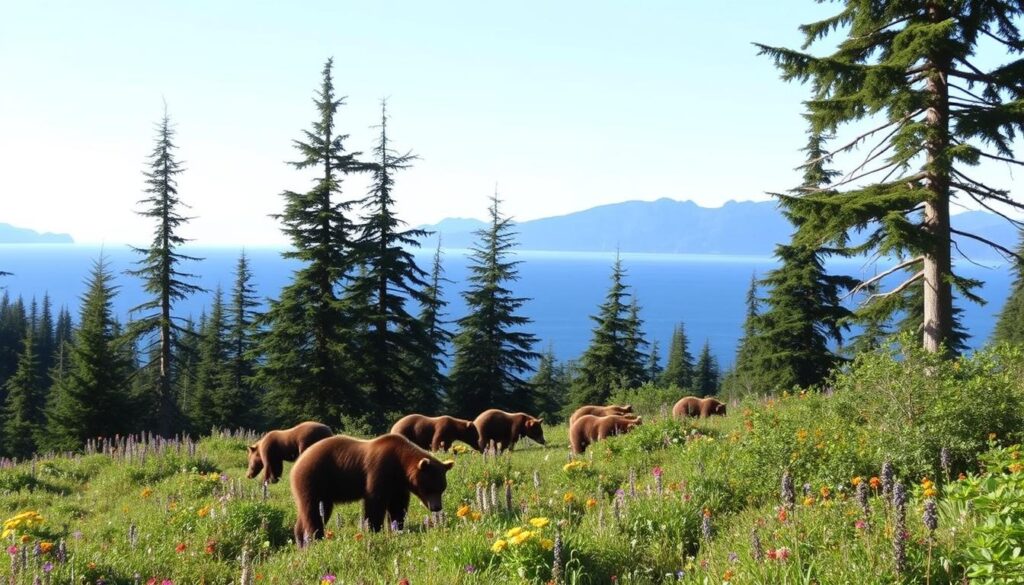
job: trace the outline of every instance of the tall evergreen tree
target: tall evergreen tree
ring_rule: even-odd
[[[833,249],[801,243],[794,234],[793,242],[776,246],[775,254],[780,266],[769,271],[760,284],[768,291],[764,302],[765,310],[755,318],[754,328],[759,336],[756,351],[747,357],[747,371],[756,372],[762,388],[781,390],[795,386],[806,387],[821,383],[841,358],[830,349],[829,342],[840,344],[852,313],[840,303],[842,293],[855,287],[858,281],[852,277],[828,274],[822,260],[838,252]],[[822,191],[838,173],[825,167],[827,156],[824,137],[812,133],[805,150],[809,161],[804,167],[803,181],[795,193]],[[782,198],[783,212],[799,232],[801,228],[801,218],[785,209],[789,200]]]
[[[20,356],[16,372],[6,383],[6,396],[2,411],[2,421],[3,453],[11,457],[27,458],[36,450],[36,439],[45,422],[44,411],[46,384],[38,360],[35,335],[29,330],[23,339],[23,350]]]
[[[759,320],[761,300],[758,296],[758,289],[759,281],[755,272],[752,276],[745,298],[745,314],[743,326],[743,333],[737,345],[735,362],[725,381],[726,387],[733,391],[744,394],[761,390],[760,367],[763,356],[762,352],[764,348],[761,342],[761,332],[758,328],[761,324]]]
[[[997,343],[1006,343],[1019,344],[1024,343],[1024,262],[1016,261],[1013,268],[1015,276],[1011,289],[1010,295],[1000,312],[993,335],[993,341]],[[1020,239],[1017,252],[1019,256],[1024,257],[1024,229],[1020,233]]]
[[[62,381],[67,369],[69,363],[68,356],[73,337],[73,325],[71,315],[66,306],[62,306],[58,314],[55,327],[53,364],[50,370],[50,376],[54,385],[58,385]]]
[[[255,339],[257,331],[256,324],[258,319],[257,308],[259,307],[248,258],[243,250],[236,265],[234,283],[229,304],[225,309],[228,329],[227,350],[230,362],[230,384],[233,392],[238,395],[243,408],[234,414],[228,425],[251,427],[259,420],[256,415],[258,399],[252,380],[256,370]]]
[[[378,141],[374,149],[373,178],[368,196],[361,202],[366,214],[356,246],[356,251],[363,270],[347,286],[355,306],[359,308],[356,346],[361,348],[360,366],[365,376],[371,410],[371,424],[381,428],[391,420],[390,412],[408,410],[421,411],[436,404],[437,395],[422,393],[426,388],[421,381],[431,377],[432,371],[417,370],[414,366],[428,363],[431,350],[427,328],[405,307],[409,300],[423,306],[429,299],[424,292],[427,273],[418,266],[410,249],[419,247],[418,239],[428,234],[422,229],[404,229],[405,223],[395,215],[393,192],[396,173],[409,167],[416,156],[410,153],[401,154],[394,150],[388,134],[386,102],[382,102]]]
[[[700,352],[695,369],[694,387],[693,389],[696,395],[701,397],[714,395],[718,392],[720,381],[720,373],[717,359],[712,355],[709,341],[706,341]]]
[[[176,303],[204,289],[190,282],[194,275],[181,271],[180,266],[183,262],[200,260],[177,251],[187,240],[180,235],[179,229],[190,219],[181,215],[180,210],[184,205],[178,196],[177,177],[184,170],[175,157],[174,131],[166,110],[157,128],[155,146],[149,157],[149,170],[145,171],[147,197],[138,203],[145,207],[137,214],[155,221],[154,238],[148,248],[132,248],[144,257],[136,263],[141,267],[128,273],[143,279],[143,288],[152,298],[131,309],[131,313],[142,313],[133,323],[132,335],[137,338],[152,338],[159,349],[157,362],[149,364],[156,370],[155,405],[157,410],[153,413],[157,433],[168,436],[182,427],[175,383],[176,369],[175,354],[183,328],[173,311]]]
[[[661,380],[664,368],[661,364],[661,358],[658,341],[653,339],[650,343],[650,351],[647,357],[645,368],[645,377],[647,382],[657,383]]]
[[[692,389],[694,372],[694,359],[689,350],[689,341],[685,331],[685,326],[681,321],[674,329],[669,349],[667,364],[660,378],[661,385],[667,387],[674,386],[680,389]]]
[[[1013,156],[1013,140],[1022,127],[1020,112],[1024,59],[1015,59],[983,70],[989,56],[977,60],[979,47],[984,44],[1019,55],[1024,42],[1017,27],[1024,5],[1004,0],[955,1],[951,2],[843,0],[839,14],[801,27],[806,39],[802,51],[759,45],[762,53],[772,57],[786,80],[811,81],[815,95],[807,102],[812,134],[830,134],[850,124],[867,124],[870,129],[828,154],[845,153],[874,141],[860,164],[826,190],[790,197],[790,210],[804,222],[797,243],[845,245],[850,230],[865,230],[868,237],[848,250],[855,253],[874,252],[901,260],[895,267],[878,274],[872,282],[907,268],[921,268],[882,296],[896,296],[920,279],[923,283],[922,310],[923,347],[934,353],[947,346],[954,329],[953,286],[964,297],[977,300],[971,289],[975,283],[953,273],[951,251],[955,236],[986,243],[1011,257],[1014,252],[978,234],[960,231],[950,226],[950,203],[966,197],[1000,213],[996,207],[1024,210],[1024,205],[1011,199],[1008,192],[977,181],[966,172],[983,160],[1023,164]],[[804,51],[837,30],[844,36],[827,56],[819,57]]]
[[[507,259],[515,245],[511,219],[501,215],[499,198],[496,193],[491,199],[489,227],[476,231],[479,242],[470,255],[469,289],[462,293],[469,313],[458,321],[458,331],[454,338],[454,363],[450,373],[449,409],[457,416],[473,418],[482,411],[492,407],[508,410],[522,410],[530,407],[531,395],[529,384],[519,376],[531,370],[531,362],[540,356],[532,350],[536,338],[523,329],[531,320],[516,313],[528,299],[514,296],[508,285],[518,280],[518,261]]]
[[[16,371],[25,331],[29,326],[28,318],[24,303],[20,297],[12,300],[6,290],[0,300],[0,399],[2,399],[4,384]]]
[[[348,136],[336,132],[336,114],[345,99],[336,98],[332,74],[333,60],[329,58],[323,67],[321,84],[314,101],[319,116],[302,140],[293,141],[302,158],[290,164],[298,170],[313,169],[318,174],[311,189],[304,193],[284,191],[285,210],[278,218],[293,247],[282,256],[301,262],[292,282],[283,289],[279,298],[272,301],[263,321],[266,329],[260,340],[260,351],[263,361],[257,375],[258,382],[264,389],[269,413],[276,424],[292,424],[311,417],[337,427],[342,426],[343,415],[365,414],[367,406],[351,373],[355,367],[350,341],[353,336],[352,308],[339,297],[341,287],[354,269],[353,242],[356,236],[350,212],[353,201],[340,200],[344,176],[368,168],[356,158],[362,153],[345,151],[344,144]]]
[[[552,423],[561,420],[566,403],[569,386],[564,374],[564,368],[557,363],[553,349],[549,346],[547,350],[541,354],[536,370],[530,381],[534,397],[532,414]]]
[[[592,332],[591,341],[580,360],[578,375],[573,384],[571,401],[574,405],[591,404],[604,404],[614,389],[633,387],[638,384],[636,377],[636,344],[638,317],[631,315],[631,305],[627,303],[629,295],[624,279],[625,273],[620,257],[617,256],[612,268],[611,285],[603,303],[599,306],[597,315],[590,316],[596,325]]]
[[[441,397],[446,395],[448,379],[442,371],[447,355],[447,348],[452,339],[452,334],[445,328],[444,309],[448,303],[444,299],[442,293],[442,284],[452,282],[445,278],[442,262],[441,242],[439,237],[433,258],[431,271],[427,287],[423,291],[424,298],[418,319],[426,331],[429,340],[428,353],[412,357],[419,362],[414,368],[423,376],[415,383],[423,387],[422,394]]]
[[[195,370],[195,386],[190,398],[188,411],[192,428],[199,433],[209,432],[213,427],[230,428],[236,426],[236,419],[246,406],[232,383],[232,375],[228,336],[228,325],[225,315],[223,290],[218,286],[215,292],[209,316],[202,323],[198,337],[198,352]]]
[[[640,306],[635,294],[633,293],[626,318],[626,335],[625,339],[626,359],[626,376],[629,387],[636,387],[648,380],[647,369],[649,357],[645,350],[649,343],[645,338],[643,330],[643,321],[640,317]]]
[[[132,406],[129,391],[129,380],[132,365],[126,361],[121,346],[123,339],[118,336],[118,326],[112,312],[112,301],[116,293],[105,259],[101,257],[94,265],[88,283],[88,291],[82,299],[79,327],[70,345],[66,373],[57,383],[46,406],[47,426],[42,442],[46,447],[56,449],[77,449],[85,439],[126,433],[133,430],[133,417],[116,415],[111,413],[131,414]]]
[[[48,292],[43,298],[39,319],[34,332],[34,341],[37,349],[39,370],[45,376],[53,366],[55,347],[55,326],[53,316],[52,305]]]

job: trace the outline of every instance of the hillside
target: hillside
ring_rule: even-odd
[[[15,226],[5,223],[0,223],[0,244],[24,244],[28,243],[63,244],[74,243],[73,239],[69,234],[63,233],[38,232],[34,230]]]
[[[702,207],[693,202],[663,198],[655,201],[630,201],[600,206],[569,214],[526,221],[516,224],[519,247],[525,250],[571,251],[614,251],[648,253],[751,255],[760,256],[771,255],[776,245],[789,239],[792,227],[779,211],[775,202],[730,201],[717,208]],[[1017,240],[1015,228],[1003,219],[986,212],[970,211],[954,216],[953,225],[959,229],[973,232],[1012,248]],[[437,223],[420,227],[440,234],[445,248],[464,248],[472,246],[476,239],[473,232],[485,224],[481,221],[462,218],[449,218]],[[996,257],[985,245],[965,239],[958,244],[964,254],[973,259]]]

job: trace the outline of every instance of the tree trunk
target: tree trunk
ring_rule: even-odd
[[[947,73],[951,65],[948,57],[939,55],[930,59],[926,90],[929,95],[929,104],[925,121],[930,128],[926,146],[927,152],[927,173],[926,178],[931,195],[925,203],[925,215],[923,228],[929,236],[929,249],[924,255],[924,268],[923,347],[930,352],[939,352],[952,333],[952,292],[949,278],[952,273],[950,247],[950,218],[949,209],[950,187],[950,161],[944,157],[949,147],[949,101]],[[938,22],[945,18],[945,9],[936,4],[931,4],[928,9],[929,21]]]

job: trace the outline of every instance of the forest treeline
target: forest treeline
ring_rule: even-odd
[[[608,294],[596,309],[590,345],[579,358],[562,364],[530,332],[530,321],[519,311],[529,299],[516,296],[515,224],[503,213],[497,192],[489,199],[488,225],[477,232],[464,297],[467,313],[456,318],[446,312],[448,288],[439,241],[431,266],[418,266],[411,251],[428,233],[407,227],[396,214],[394,193],[402,172],[418,158],[391,143],[386,103],[382,103],[377,142],[366,152],[353,150],[335,120],[341,105],[328,59],[315,95],[315,119],[293,142],[297,155],[291,165],[313,181],[306,192],[283,191],[283,209],[275,216],[291,244],[283,256],[299,261],[292,280],[266,306],[255,296],[254,275],[243,251],[229,290],[213,290],[212,303],[197,320],[177,313],[176,304],[202,290],[192,272],[201,260],[184,254],[180,228],[186,223],[176,177],[185,170],[177,159],[174,127],[166,112],[158,124],[146,171],[146,190],[137,212],[151,222],[154,237],[125,277],[141,279],[147,298],[122,321],[112,310],[118,280],[102,257],[95,260],[77,316],[48,299],[0,298],[0,456],[25,457],[38,450],[74,450],[89,438],[149,430],[162,434],[207,432],[212,428],[268,428],[312,418],[351,432],[380,432],[404,412],[444,413],[471,418],[490,407],[557,418],[581,404],[606,402],[618,390],[667,388],[696,395],[762,393],[818,386],[855,354],[881,347],[892,333],[911,330],[929,350],[956,354],[966,338],[951,298],[936,293],[933,273],[914,273],[894,289],[882,291],[883,277],[949,257],[950,233],[912,223],[936,197],[926,175],[910,194],[844,188],[848,178],[828,166],[837,149],[827,148],[836,126],[857,119],[858,109],[839,115],[822,101],[882,99],[876,96],[844,95],[845,85],[810,102],[803,183],[778,199],[795,230],[791,241],[776,248],[778,267],[751,281],[744,330],[732,369],[722,373],[706,341],[696,357],[682,321],[675,328],[668,349],[647,340],[639,301],[627,283],[628,271],[619,258],[612,264]],[[864,281],[826,272],[825,258],[873,252],[901,259],[895,268]],[[1024,341],[1022,278],[1019,274],[995,332],[997,341]],[[792,77],[829,76],[825,61],[818,72],[790,52],[762,46],[784,69],[805,66]],[[886,141],[899,139],[895,162],[900,169],[923,150],[903,151],[901,118]],[[971,300],[978,284],[946,272],[938,278]],[[1007,124],[994,104],[1004,79],[996,75],[987,123],[998,130]],[[346,177],[369,176],[368,192],[355,196],[344,189]],[[874,230],[864,243],[851,247],[844,235],[853,230]],[[868,299],[855,309],[845,300],[855,294]],[[1017,263],[1018,253],[996,246]]]

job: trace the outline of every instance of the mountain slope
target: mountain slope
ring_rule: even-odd
[[[69,234],[44,232],[42,233],[26,228],[21,228],[5,223],[0,223],[0,244],[48,243],[74,243],[72,238]]]

